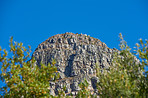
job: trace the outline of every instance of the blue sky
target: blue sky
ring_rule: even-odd
[[[132,47],[137,43],[139,38],[146,39],[148,38],[148,1],[144,0],[0,0],[0,45],[4,48],[8,49],[8,44],[10,36],[13,36],[15,41],[23,42],[25,46],[31,45],[34,51],[37,45],[46,40],[47,38],[56,34],[68,32],[81,33],[87,34],[93,37],[97,38],[106,43],[108,47],[113,48],[113,47],[118,48],[119,41],[118,40],[118,34],[121,32],[125,37],[125,39],[130,46]]]
[[[37,46],[42,42],[46,40],[47,38],[56,34],[68,32],[79,33],[87,34],[93,37],[97,38],[106,43],[108,47],[113,48],[118,48],[119,41],[118,35],[120,32],[126,37],[124,37],[127,42],[129,46],[134,47],[135,43],[137,43],[139,38],[148,39],[148,0],[0,0],[0,46],[9,50],[8,45],[10,36],[13,36],[15,41],[23,42],[25,46],[31,45],[33,52]]]

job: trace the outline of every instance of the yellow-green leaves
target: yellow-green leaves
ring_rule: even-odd
[[[51,64],[50,64],[47,66],[46,67],[43,63],[40,69],[35,63],[35,58],[32,58],[30,59],[31,46],[28,46],[29,49],[25,48],[22,43],[13,42],[13,38],[11,36],[10,43],[10,52],[12,52],[12,57],[8,57],[8,52],[4,49],[3,51],[1,47],[0,48],[0,62],[2,65],[1,67],[2,73],[0,74],[1,78],[6,85],[7,86],[0,89],[4,90],[4,97],[15,97],[13,98],[19,97],[19,98],[23,96],[26,98],[37,97],[37,98],[42,97],[48,97],[50,96],[48,92],[49,92],[49,79],[50,81],[53,76],[55,79],[56,67],[53,65],[56,63],[54,59],[51,66]]]
[[[88,89],[89,83],[86,81],[88,80],[85,80],[79,84],[79,86],[81,90],[77,92],[79,93],[76,95],[76,98],[95,98],[96,96],[90,93],[92,92]]]
[[[13,38],[11,36],[10,43],[10,53],[12,53],[11,58],[9,55],[8,57],[8,52],[0,47],[0,65],[2,73],[0,75],[0,79],[7,85],[3,87],[2,87],[0,91],[4,93],[3,97],[8,98],[22,98],[20,97],[29,98],[38,98],[43,97],[47,98],[52,97],[49,93],[50,89],[49,82],[51,80],[55,82],[60,76],[55,65],[57,63],[56,62],[53,58],[51,64],[49,62],[47,67],[43,64],[39,64],[41,65],[40,67],[36,65],[36,63],[35,58],[30,58],[31,48],[31,46],[28,46],[28,48],[25,48],[22,43],[13,42]],[[98,77],[99,81],[97,84],[96,92],[98,93],[100,98],[138,98],[148,96],[148,75],[147,76],[148,72],[144,72],[144,69],[145,65],[148,65],[148,41],[143,41],[141,38],[140,41],[137,45],[136,43],[137,48],[135,51],[140,60],[137,59],[130,51],[130,49],[125,40],[123,39],[122,34],[119,35],[120,39],[120,47],[121,51],[118,53],[114,53],[112,65],[107,70],[105,69],[101,69],[98,64],[100,63],[96,63],[96,76]],[[89,83],[85,80],[84,82],[79,85],[81,89],[76,96],[78,98],[92,98],[97,97],[94,95],[94,91],[90,91],[88,88]],[[59,95],[54,97],[66,97],[64,91],[67,89],[64,87],[62,88],[64,89],[59,91]],[[144,76],[143,73],[145,73],[145,74]]]
[[[119,54],[118,53],[114,53],[114,58],[112,64],[114,66],[110,66],[108,71],[107,72],[104,68],[103,73],[101,73],[100,68],[97,68],[97,76],[98,76],[100,81],[98,84],[98,88],[100,95],[100,97],[104,98],[109,97],[113,98],[116,97],[126,97],[130,98],[135,97],[137,98],[141,96],[147,96],[148,87],[147,82],[148,84],[146,77],[141,73],[145,72],[143,70],[146,64],[147,63],[145,63],[147,58],[146,56],[148,44],[144,43],[141,38],[140,40],[140,44],[136,44],[137,46],[137,52],[139,55],[139,57],[143,59],[143,61],[139,61],[130,51],[131,50],[125,41],[122,36],[122,34],[119,35],[120,39],[120,48],[121,50]]]

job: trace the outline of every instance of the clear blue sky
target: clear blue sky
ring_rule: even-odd
[[[33,52],[37,46],[42,42],[46,40],[47,38],[56,34],[68,32],[79,33],[83,33],[99,39],[107,44],[108,47],[113,48],[118,48],[119,41],[118,40],[118,35],[120,32],[124,35],[127,42],[132,48],[137,43],[139,38],[148,39],[148,0],[0,0],[0,45],[3,48],[9,49],[8,46],[10,36],[13,36],[15,41],[23,42],[26,47],[29,43],[32,47]]]

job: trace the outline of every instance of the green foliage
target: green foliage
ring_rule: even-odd
[[[4,49],[2,50],[0,46],[0,57],[1,69],[2,73],[0,75],[1,80],[6,84],[5,86],[1,88],[1,93],[3,90],[4,97],[8,98],[9,97],[19,98],[22,97],[28,98],[33,97],[50,97],[49,92],[50,89],[49,84],[49,80],[58,78],[55,76],[57,76],[55,72],[57,71],[57,68],[53,65],[55,64],[55,60],[53,60],[52,65],[50,64],[48,64],[48,66],[43,65],[45,64],[41,64],[41,68],[40,68],[36,65],[35,64],[35,60],[33,57],[29,62],[28,60],[30,57],[31,48],[29,45],[29,49],[26,49],[23,45],[22,43],[18,43],[14,42],[13,44],[13,38],[11,38],[10,41],[10,52],[12,53],[12,57],[10,57],[8,56],[8,52]]]
[[[56,61],[53,59],[51,64],[48,64],[48,67],[41,63],[41,67],[39,67],[34,63],[36,62],[34,58],[30,59],[29,61],[31,49],[30,45],[27,50],[22,43],[18,43],[14,42],[13,44],[13,38],[11,38],[10,41],[10,53],[12,53],[12,57],[8,56],[8,52],[0,47],[0,64],[2,73],[0,74],[0,78],[6,85],[0,89],[1,92],[3,92],[3,97],[9,98],[10,97],[18,98],[22,97],[27,98],[34,98],[45,97],[58,98],[73,97],[71,96],[66,96],[65,92],[66,88],[67,87],[65,87],[57,92],[60,93],[56,96],[52,96],[49,94],[50,88],[49,84],[49,80],[55,80],[59,78],[59,75],[55,72],[57,72],[57,68],[55,67]],[[140,42],[136,44],[136,48],[135,53],[131,53],[131,49],[123,38],[121,34],[120,35],[120,48],[121,50],[114,53],[113,59],[112,66],[110,66],[108,70],[104,69],[100,69],[100,68],[98,64],[96,64],[96,69],[97,77],[99,78],[99,82],[97,85],[97,91],[100,97],[101,98],[146,98],[148,95],[148,70],[146,73],[143,67],[148,66],[148,43],[147,39],[145,42],[141,39],[140,38]],[[87,81],[85,79],[85,81],[79,84],[79,86],[81,89],[76,96],[76,98],[95,98],[94,92],[93,92],[88,89],[89,85]],[[138,59],[133,55],[137,55]]]
[[[141,38],[139,44],[137,42],[136,47],[137,45],[136,53],[135,53],[139,58],[140,60],[141,58],[141,63],[143,66],[147,66],[148,68],[148,40],[145,40],[145,43]],[[148,71],[146,71],[144,70],[145,77],[142,77],[141,82],[141,86],[140,84],[141,89],[140,90],[141,94],[146,94],[147,97],[148,95]]]
[[[85,79],[84,82],[80,83],[79,86],[81,89],[80,91],[79,89],[77,96],[76,94],[76,98],[88,98],[93,97],[95,96],[91,95],[91,93],[89,89],[88,88],[89,85],[87,81]]]
[[[143,74],[145,65],[146,65],[145,63],[141,63],[130,51],[131,50],[124,40],[123,39],[122,35],[120,33],[120,49],[121,49],[120,53],[114,53],[114,60],[113,58],[112,66],[109,67],[109,70],[105,70],[105,68],[102,73],[101,70],[98,65],[97,69],[97,76],[98,76],[100,81],[98,84],[98,92],[99,92],[101,97],[104,98],[124,97],[129,98],[135,98],[144,97],[148,96],[147,93],[147,81],[144,75]],[[137,50],[139,54],[140,52],[141,53],[143,58],[146,59],[146,53],[144,54],[141,50]],[[141,56],[140,54],[138,55]]]

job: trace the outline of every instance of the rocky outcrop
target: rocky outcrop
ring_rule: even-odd
[[[38,46],[33,54],[37,62],[35,63],[39,66],[40,66],[40,62],[45,63],[43,64],[48,65],[48,63],[51,63],[52,59],[55,59],[58,72],[59,74],[60,72],[60,79],[55,82],[57,83],[51,82],[50,83],[51,89],[50,93],[53,95],[54,95],[58,94],[58,90],[61,89],[62,89],[63,86],[66,86],[66,94],[73,93],[71,94],[76,94],[78,90],[80,90],[79,86],[78,85],[81,81],[82,83],[85,78],[89,83],[90,84],[89,89],[92,90],[92,91],[96,89],[96,82],[99,81],[97,77],[96,76],[96,72],[95,68],[96,66],[96,62],[98,63],[100,67],[107,69],[111,64],[112,59],[112,55],[114,51],[118,51],[115,49],[111,49],[107,47],[105,43],[101,42],[100,40],[86,35],[80,34],[75,34],[66,32],[65,34],[59,34],[51,37],[47,39],[47,40],[40,44]]]

